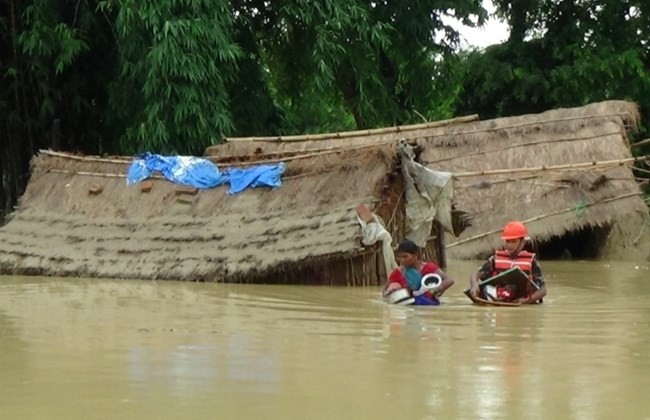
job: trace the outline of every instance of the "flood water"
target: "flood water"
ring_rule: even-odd
[[[517,308],[476,307],[462,294],[468,275],[479,263],[450,262],[449,272],[458,282],[445,294],[443,306],[423,308],[388,306],[378,299],[379,288],[354,289],[325,287],[236,285],[27,277],[0,277],[0,419],[528,419],[650,419],[650,299],[649,266],[600,262],[542,262],[550,294],[543,305]]]

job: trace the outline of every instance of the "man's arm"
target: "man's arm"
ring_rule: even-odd
[[[493,266],[494,258],[490,257],[478,270],[470,275],[470,294],[475,297],[479,296],[478,295],[479,289],[479,285],[480,281],[484,280],[490,277],[490,276],[493,271]]]
[[[536,303],[545,297],[547,293],[546,285],[543,276],[542,271],[537,259],[533,259],[531,268],[532,280],[538,287],[535,291],[528,296],[520,299],[521,303],[529,303],[531,304]]]

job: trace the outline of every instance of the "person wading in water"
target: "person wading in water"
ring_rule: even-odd
[[[385,296],[393,291],[401,288],[405,288],[409,290],[415,299],[414,305],[440,305],[438,297],[455,282],[433,262],[425,262],[420,259],[420,251],[418,246],[413,242],[409,240],[405,240],[399,244],[396,254],[400,265],[390,273],[387,284],[383,292]],[[432,290],[427,290],[422,288],[422,278],[429,274],[437,274],[441,279],[440,285]]]
[[[530,284],[525,295],[515,300],[516,303],[528,304],[541,303],[547,292],[546,285],[538,262],[535,254],[524,250],[525,243],[528,239],[528,231],[525,225],[520,222],[514,221],[508,223],[504,228],[501,238],[504,242],[504,249],[496,250],[492,256],[481,266],[477,272],[471,274],[470,279],[470,294],[475,298],[479,297],[479,282],[487,279],[514,267],[518,267],[528,275],[530,280],[537,286],[537,290]]]

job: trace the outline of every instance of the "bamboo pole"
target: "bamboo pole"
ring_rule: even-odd
[[[578,137],[564,138],[559,138],[534,142],[515,144],[493,149],[466,154],[429,161],[422,161],[423,163],[428,165],[458,159],[464,159],[473,156],[486,155],[484,154],[499,152],[520,147],[525,147],[543,144],[572,141],[589,140],[616,135],[620,135],[620,131],[591,136]]]
[[[436,136],[441,137],[455,136],[469,134],[481,133],[518,128],[534,125],[540,125],[550,123],[566,122],[567,121],[609,117],[629,115],[626,111],[625,113],[601,114],[595,114],[560,118],[541,120],[534,120],[522,123],[480,129],[468,131],[462,131],[451,133],[443,133]],[[516,116],[511,118],[517,118]]]
[[[410,126],[394,127],[370,130],[360,130],[348,132],[311,135],[264,137],[225,138],[227,142],[248,141],[279,142],[286,141],[302,141],[332,139],[338,139],[366,135],[373,135],[416,130],[418,129],[435,128],[435,125],[426,127],[427,124],[417,124]],[[480,133],[518,128],[534,125],[562,122],[577,120],[584,120],[596,118],[617,117],[629,115],[628,111],[619,113],[597,114],[582,115],[560,118],[541,120],[532,120],[527,122],[496,127],[454,133],[440,134],[442,136],[452,136],[476,133]],[[478,116],[472,115],[465,117],[461,117],[454,119],[429,123],[428,124],[445,123],[437,127],[466,122],[473,122],[478,120]],[[468,121],[455,121],[462,119],[468,119]]]
[[[454,178],[460,178],[477,176],[521,173],[540,172],[558,170],[586,168],[621,165],[631,162],[644,161],[650,159],[650,155],[644,155],[644,156],[629,158],[604,161],[582,162],[583,163],[542,166],[522,168],[502,169],[467,172],[453,174]]]
[[[93,172],[79,171],[73,171],[57,169],[47,169],[46,173],[47,172],[59,173],[66,174],[88,176],[100,177],[111,178],[125,178],[128,176],[125,174],[97,173]],[[165,177],[157,175],[152,175],[147,178],[166,179]]]
[[[641,168],[634,166],[630,166],[630,169],[633,170],[638,171],[644,173],[650,174],[650,170],[644,169],[645,168]]]
[[[254,141],[269,142],[288,142],[311,141],[340,139],[361,136],[367,136],[394,133],[440,127],[477,121],[479,118],[478,114],[471,115],[444,120],[418,124],[381,128],[343,132],[288,136],[266,137],[238,137],[224,138],[228,142],[250,142]]]
[[[448,244],[445,248],[449,248],[486,237],[493,234],[501,232],[503,229],[496,229],[478,235]],[[553,216],[576,210],[576,206],[574,206],[553,212],[534,217],[521,221],[524,224],[536,221]],[[593,207],[599,204],[604,204],[610,202],[643,194],[643,192],[636,192],[624,194],[593,203],[589,203],[585,205],[585,208]]]
[[[388,144],[387,141],[382,143],[366,144],[357,146],[328,149],[312,153],[300,154],[293,156],[283,158],[269,159],[262,159],[250,161],[232,162],[221,163],[217,162],[213,162],[216,166],[221,168],[225,167],[242,166],[290,161],[334,154],[350,151],[355,151],[379,146],[383,144]],[[92,157],[83,157],[45,150],[40,151],[45,154],[74,160],[94,162],[110,163],[129,164],[133,161],[111,159],[107,159]],[[101,174],[77,172],[72,172],[80,174],[101,176]],[[215,160],[214,157],[208,160]]]
[[[494,185],[503,183],[520,181],[534,179],[539,177],[536,175],[529,175],[522,177],[514,178],[510,178],[493,181],[483,181],[486,185],[483,187],[480,183],[468,184],[464,184],[458,185],[453,189],[464,189],[473,187],[478,189],[485,188],[489,188]]]
[[[56,169],[48,169],[47,172],[59,173],[76,175],[91,176],[99,177],[114,178],[126,178],[125,174],[98,173],[93,172],[77,171],[72,171]],[[160,178],[162,177],[157,177]]]
[[[644,145],[650,144],[650,138],[637,142],[632,144],[631,147],[643,146]]]
[[[643,234],[648,225],[649,220],[647,216],[646,217],[640,229],[638,234],[635,238],[632,243],[636,246],[643,235]]]
[[[318,152],[302,154],[283,158],[267,159],[263,159],[251,161],[247,161],[226,163],[216,163],[214,164],[220,167],[229,166],[241,166],[279,162],[284,162],[310,158],[334,154],[350,151],[355,151],[379,146],[380,144],[375,143],[361,145],[330,150],[326,150]]]
[[[386,225],[386,229],[391,229],[391,227],[390,227],[401,204],[402,199],[405,194],[405,190],[401,190],[403,191],[399,194],[394,207],[391,213],[390,219],[389,219],[387,224]]]
[[[512,178],[500,179],[492,181],[482,181],[478,183],[468,184],[461,184],[455,186],[455,190],[468,189],[468,188],[485,189],[490,188],[494,185],[505,183],[536,179],[539,178],[539,175],[529,175],[527,176]],[[617,178],[608,177],[609,180],[618,180],[629,181],[633,179],[640,180],[638,181],[646,180],[645,178],[635,177],[615,177]],[[615,167],[611,167],[609,168],[596,168],[604,173],[616,168]],[[636,170],[637,168],[632,166],[628,166],[632,169]],[[650,171],[646,170],[641,170],[649,173]],[[556,181],[554,182],[558,183],[561,181]],[[544,183],[550,185],[552,184]]]
[[[259,154],[259,156],[266,157],[276,156],[281,157],[288,156],[286,157],[310,153],[316,153],[332,151],[347,150],[354,150],[357,148],[363,148],[393,144],[395,144],[395,140],[391,140],[387,141],[375,142],[352,146],[345,144],[320,148],[311,148],[299,150],[289,150],[277,152],[271,152]],[[247,155],[227,155],[223,156],[217,155],[209,155],[204,157],[207,159],[214,162],[236,160],[246,156]],[[411,145],[415,145],[415,141],[411,140],[406,140],[407,143]],[[253,152],[247,156],[256,156]]]
[[[42,154],[74,160],[93,162],[111,163],[128,164],[132,162],[132,160],[124,159],[113,159],[103,158],[88,156],[78,156],[70,154],[41,149],[38,153]]]

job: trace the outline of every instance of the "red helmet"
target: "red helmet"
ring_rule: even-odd
[[[502,234],[501,239],[506,240],[524,239],[528,239],[528,231],[525,225],[520,222],[514,221],[506,224],[503,230]]]

